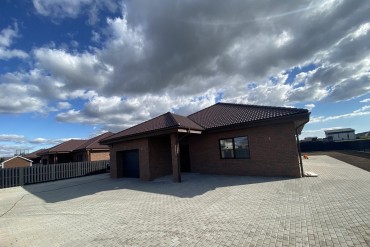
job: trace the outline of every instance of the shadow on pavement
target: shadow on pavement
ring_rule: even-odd
[[[85,196],[92,195],[105,191],[122,190],[132,190],[149,193],[161,194],[173,196],[181,198],[190,198],[201,195],[221,187],[225,187],[243,185],[263,183],[268,183],[286,180],[292,180],[292,178],[274,177],[259,177],[237,176],[207,175],[192,173],[182,174],[182,183],[174,183],[171,176],[162,177],[152,181],[143,181],[133,178],[127,178],[111,179],[108,174],[102,174],[93,176],[70,179],[39,184],[24,186],[24,189],[48,203],[54,203],[73,199]]]

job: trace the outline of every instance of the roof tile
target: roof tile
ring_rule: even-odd
[[[130,136],[138,134],[147,133],[153,131],[167,129],[176,127],[189,129],[196,130],[203,130],[203,128],[191,120],[183,116],[178,115],[168,112],[159,116],[122,131],[109,137],[104,139],[104,141],[115,139],[117,138]]]
[[[218,103],[188,116],[188,118],[192,120],[201,126],[205,129],[210,129],[252,122],[290,116],[304,113],[308,113],[308,110],[304,109],[281,107],[264,106],[250,105],[239,104],[223,103]]]
[[[103,145],[99,143],[99,141],[112,135],[114,134],[111,132],[107,132],[105,133],[90,139],[86,141],[81,145],[75,149],[74,150],[99,149],[108,149],[110,148],[106,145]]]

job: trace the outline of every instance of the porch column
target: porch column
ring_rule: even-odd
[[[172,133],[170,137],[171,139],[171,152],[172,162],[173,180],[175,182],[181,182],[180,166],[179,161],[179,148],[178,137],[176,133]]]

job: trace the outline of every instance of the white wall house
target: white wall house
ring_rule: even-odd
[[[350,140],[355,140],[356,138],[355,134],[355,130],[350,128],[347,128],[343,129],[339,129],[325,130],[325,134],[327,139],[335,141]]]

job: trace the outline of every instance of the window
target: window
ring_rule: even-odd
[[[249,146],[248,137],[244,136],[245,137],[237,137],[233,138],[221,139],[219,141],[221,158],[224,159],[249,159],[250,157]]]

